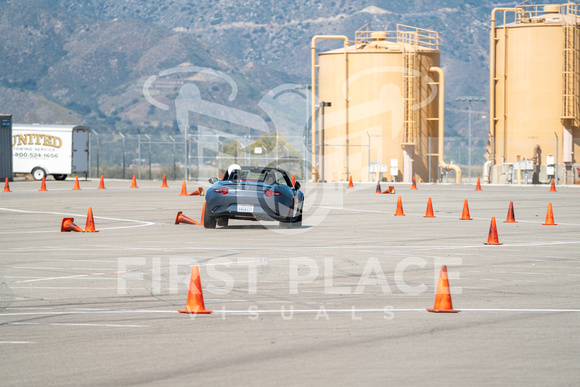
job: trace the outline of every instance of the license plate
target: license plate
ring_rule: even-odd
[[[237,211],[239,212],[243,212],[252,213],[254,209],[254,205],[248,204],[238,204],[237,207]]]

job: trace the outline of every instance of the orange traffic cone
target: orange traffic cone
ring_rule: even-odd
[[[187,191],[186,185],[186,181],[184,180],[183,180],[181,192],[179,196],[188,196]]]
[[[348,188],[354,188],[352,177],[351,175],[349,178],[349,183],[347,187]]]
[[[403,211],[402,200],[400,195],[398,198],[396,210],[396,213],[393,215],[396,216],[405,216],[404,212]]]
[[[203,187],[198,187],[198,189],[190,194],[188,195],[190,196],[194,196],[198,195],[200,196],[204,196],[204,191]]]
[[[480,178],[478,178],[477,181],[475,190],[477,191],[481,191],[482,189],[481,190]]]
[[[460,311],[454,310],[452,304],[449,284],[447,272],[447,268],[444,264],[441,268],[440,273],[436,296],[435,299],[434,307],[427,309],[427,311],[437,313],[456,313]]]
[[[427,206],[426,213],[424,217],[427,218],[433,218],[435,217],[433,213],[432,202],[431,197],[429,197],[428,200]]]
[[[132,184],[130,188],[138,188],[136,181],[136,176],[134,173],[132,179]]]
[[[5,179],[5,184],[3,192],[11,192],[9,186],[9,181],[7,177]]]
[[[417,190],[416,180],[414,176],[412,179],[412,185],[410,189],[413,190]]]
[[[97,232],[99,231],[95,229],[95,226],[93,216],[92,207],[89,207],[88,210],[87,218],[84,232]]]
[[[506,221],[503,222],[506,223],[517,223],[515,219],[514,209],[513,206],[513,202],[510,202]]]
[[[209,314],[214,313],[205,309],[202,290],[200,280],[199,270],[198,266],[193,266],[188,294],[185,310],[177,310],[181,313],[196,314]]]
[[[192,219],[182,214],[182,211],[179,211],[177,214],[174,225],[175,224],[179,224],[182,223],[195,225],[199,225],[201,224]]]
[[[549,192],[557,192],[556,189],[555,185],[555,181],[554,178],[552,178],[551,183],[551,187]]]
[[[380,184],[380,180],[377,180],[376,190],[375,192],[376,194],[380,194],[382,193]]]
[[[464,200],[464,205],[462,215],[463,216],[459,219],[462,220],[472,220],[472,218],[470,216],[469,208],[467,199]]]
[[[74,223],[74,218],[63,218],[61,224],[61,232],[68,232],[72,231],[79,232],[84,232],[80,227],[75,224]]]
[[[45,177],[42,178],[41,189],[40,187],[39,191],[47,191],[45,180]]]
[[[206,203],[204,201],[202,208],[201,218],[200,225],[204,225],[204,220],[206,207]]]
[[[78,176],[75,176],[75,181],[74,185],[73,190],[79,190],[81,189],[79,183]]]
[[[497,229],[496,226],[495,217],[492,217],[489,231],[488,240],[485,244],[488,245],[501,245],[504,243],[500,243],[498,239]]]
[[[393,186],[389,186],[388,189],[383,192],[383,194],[394,194],[395,192],[395,187]]]
[[[549,203],[548,206],[546,218],[545,223],[542,224],[544,225],[557,225],[554,221],[553,213],[552,208],[552,203]]]
[[[169,188],[167,184],[166,178],[166,174],[163,174],[163,181],[161,187],[162,188]]]
[[[105,189],[104,181],[104,177],[102,174],[100,178],[100,183],[98,189]]]
[[[296,186],[295,185],[295,176],[293,173],[291,179],[292,187]]]

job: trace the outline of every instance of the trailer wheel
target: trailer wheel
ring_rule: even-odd
[[[54,179],[58,181],[62,181],[66,179],[67,175],[65,174],[53,174]]]
[[[35,167],[32,171],[32,175],[35,180],[42,180],[42,178],[46,178],[47,174],[45,170],[43,168],[39,167]]]

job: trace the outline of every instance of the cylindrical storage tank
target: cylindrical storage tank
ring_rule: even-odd
[[[490,139],[489,150],[492,163],[492,183],[549,183],[553,176],[561,182],[573,183],[577,162],[574,156],[580,149],[580,32],[577,22],[577,4],[569,3],[564,5],[534,5],[509,9],[498,9],[492,14],[490,84]],[[495,27],[495,17],[501,26]]]
[[[438,174],[438,98],[437,75],[429,70],[439,65],[438,36],[435,32],[397,25],[397,32],[358,30],[355,43],[343,48],[318,54],[318,73],[317,92],[319,111],[317,122],[319,137],[314,140],[315,154],[324,154],[323,161],[317,167],[321,170],[319,178],[328,181],[346,181],[351,175],[355,181],[409,181],[414,177],[419,181],[436,181]]]

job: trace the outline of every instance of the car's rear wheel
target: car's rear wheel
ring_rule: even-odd
[[[229,222],[229,218],[225,217],[221,217],[217,219],[217,225],[221,227],[227,227]]]
[[[209,211],[206,211],[204,215],[204,228],[206,228],[211,229],[216,228],[216,218],[209,215]]]
[[[296,219],[291,222],[293,223],[291,223],[293,227],[301,227],[302,225],[302,214],[300,214],[300,215],[296,217]]]
[[[53,174],[54,179],[58,181],[62,181],[66,179],[67,175],[65,174]]]

